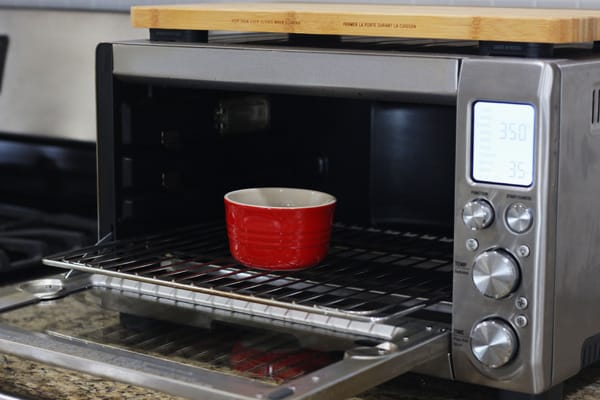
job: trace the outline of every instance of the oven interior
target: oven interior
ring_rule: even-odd
[[[337,197],[336,220],[348,224],[405,230],[422,233],[451,235],[453,223],[455,110],[453,106],[404,103],[360,98],[360,93],[352,97],[334,97],[310,94],[291,94],[283,89],[246,92],[200,88],[180,82],[169,83],[117,81],[118,102],[115,106],[115,155],[114,210],[101,206],[100,212],[113,214],[114,226],[100,230],[111,230],[115,238],[129,237],[152,230],[156,232],[196,222],[211,221],[223,217],[223,194],[240,188],[273,186],[309,188],[327,192]],[[99,171],[102,177],[104,162],[101,154]]]
[[[298,93],[289,88],[230,90],[226,87],[207,87],[196,82],[114,79],[114,132],[99,132],[100,233],[118,240],[115,244],[71,255],[65,268],[74,263],[91,273],[108,273],[127,279],[133,277],[168,286],[202,288],[241,296],[251,301],[275,301],[282,306],[293,303],[294,307],[321,307],[354,319],[390,319],[440,301],[451,302],[455,127],[455,108],[449,105],[405,103],[353,96]],[[309,188],[331,193],[338,199],[329,257],[322,264],[304,271],[270,274],[238,265],[230,256],[224,226],[223,194],[233,190],[264,186]]]
[[[455,107],[445,105],[405,103],[353,96],[298,93],[289,88],[250,88],[243,92],[191,82],[115,78],[112,114],[114,132],[99,130],[100,234],[117,241],[55,258],[49,264],[159,285],[279,307],[277,311],[263,312],[264,316],[287,319],[286,310],[340,316],[344,331],[365,333],[367,324],[383,322],[391,331],[368,330],[375,336],[393,338],[393,320],[417,311],[432,311],[436,304],[445,303],[445,320],[452,300],[452,244],[454,181]],[[223,196],[227,191],[260,186],[304,187],[331,193],[338,199],[329,255],[321,264],[303,271],[268,272],[243,267],[230,257],[224,222]],[[257,314],[245,304],[236,304],[246,313]],[[324,321],[310,320],[312,325],[332,326]],[[292,317],[305,323],[310,317]]]

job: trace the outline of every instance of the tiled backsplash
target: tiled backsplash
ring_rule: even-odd
[[[207,1],[205,0],[181,0],[177,1],[161,0],[137,0],[133,1],[121,0],[0,0],[0,6],[44,8],[76,9],[114,11],[128,11],[130,6],[134,5],[159,4],[166,4],[199,3]],[[562,8],[600,9],[600,0],[377,0],[377,3],[385,3],[431,5],[457,5],[480,6],[517,7]],[[334,2],[368,2],[374,0],[327,0]],[[251,0],[240,0],[243,1],[253,1]],[[308,0],[311,1],[320,1],[318,0]]]

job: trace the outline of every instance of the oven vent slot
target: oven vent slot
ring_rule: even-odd
[[[156,236],[100,244],[96,246],[51,257],[43,261],[49,265],[79,270],[156,285],[167,288],[174,288],[196,293],[195,298],[208,297],[214,306],[216,296],[224,300],[219,300],[219,304],[247,304],[243,312],[254,313],[258,310],[271,310],[269,317],[289,319],[291,315],[303,316],[303,323],[311,322],[319,315],[328,319],[332,325],[336,317],[348,323],[354,321],[372,330],[372,324],[396,320],[400,317],[424,309],[435,310],[452,301],[452,240],[447,238],[402,232],[393,232],[335,224],[329,254],[322,264],[302,271],[271,272],[249,269],[237,263],[229,254],[225,227],[220,223],[195,226]]]
[[[593,89],[592,94],[591,120],[591,126],[592,130],[600,130],[600,86],[598,86]]]

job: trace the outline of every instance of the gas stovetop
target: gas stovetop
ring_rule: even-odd
[[[0,216],[0,272],[5,283],[8,273],[22,272],[27,277],[42,269],[41,258],[50,254],[80,247],[94,243],[97,235],[95,216],[95,144],[24,135],[0,133]]]
[[[34,209],[6,204],[0,204],[0,273],[38,266],[43,256],[61,251],[78,248],[93,243],[96,235],[96,221],[70,214],[53,214]]]

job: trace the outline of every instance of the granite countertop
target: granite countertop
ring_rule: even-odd
[[[175,400],[180,398],[152,390],[55,367],[5,354],[0,356],[0,392],[28,399],[50,400],[61,399],[79,400],[86,399],[120,399]],[[439,379],[408,374],[372,389],[351,400],[426,400],[491,399],[493,395],[491,390]],[[565,400],[593,400],[600,399],[600,368],[589,368],[565,383]]]
[[[164,393],[83,373],[72,371],[8,354],[0,354],[0,392],[27,399],[127,399],[170,400],[179,398]],[[0,314],[0,323],[41,332],[47,331],[65,332],[72,334],[88,332],[95,329],[104,329],[119,320],[119,312],[97,309],[100,299],[90,294],[81,293],[66,299],[41,303]],[[476,386],[413,374],[407,374],[356,396],[353,400],[379,400],[462,399],[469,400],[494,398],[494,391],[488,388]],[[588,368],[565,383],[565,400],[600,400],[600,366]]]

